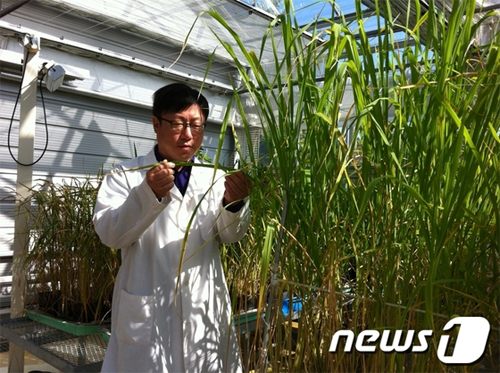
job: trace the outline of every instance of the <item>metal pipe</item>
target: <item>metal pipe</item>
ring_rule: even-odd
[[[32,1],[33,0],[22,0],[18,2],[13,4],[2,10],[0,10],[0,18],[1,18],[6,15],[7,15],[21,7],[26,4]]]

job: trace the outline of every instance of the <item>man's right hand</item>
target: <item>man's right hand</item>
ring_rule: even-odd
[[[146,180],[148,184],[158,199],[165,197],[174,186],[174,172],[175,164],[164,160],[161,164],[149,170],[146,175]]]

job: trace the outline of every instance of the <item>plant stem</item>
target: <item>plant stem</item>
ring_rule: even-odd
[[[277,277],[280,261],[281,245],[287,212],[288,203],[287,202],[287,194],[285,190],[283,202],[283,208],[281,213],[279,234],[275,252],[269,290],[269,299],[267,304],[262,341],[262,346],[260,358],[261,367],[261,372],[263,373],[267,372],[267,357],[269,337],[271,320],[271,315],[273,312],[273,308],[275,301],[276,284],[279,282]]]

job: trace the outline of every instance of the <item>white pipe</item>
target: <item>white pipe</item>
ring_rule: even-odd
[[[26,277],[20,265],[22,254],[29,241],[27,215],[21,205],[30,192],[32,186],[33,172],[34,142],[36,118],[36,105],[37,83],[39,64],[38,58],[39,48],[28,41],[25,46],[28,50],[21,88],[20,105],[20,121],[17,158],[19,162],[17,168],[15,230],[13,248],[13,259],[14,265],[12,271],[11,314],[11,318],[22,316],[25,307],[26,287]],[[9,372],[24,372],[24,350],[10,342],[9,351]]]

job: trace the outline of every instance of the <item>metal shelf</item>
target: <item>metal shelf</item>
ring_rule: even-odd
[[[23,317],[19,318],[0,320],[0,330],[2,336],[18,346],[28,352],[63,372],[100,372],[107,345],[101,334],[94,334],[82,336],[78,336],[62,331],[50,326]]]

